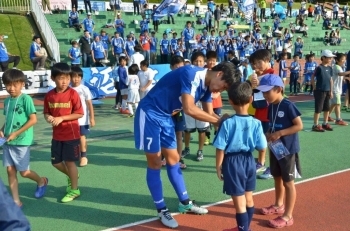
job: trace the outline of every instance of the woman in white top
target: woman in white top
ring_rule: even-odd
[[[290,59],[291,59],[291,53],[293,48],[292,39],[291,38],[287,39],[284,43],[284,44],[283,48],[286,49],[287,54],[287,58]]]

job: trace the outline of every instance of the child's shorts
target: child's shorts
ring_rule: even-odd
[[[334,94],[332,99],[330,99],[330,103],[331,105],[335,104],[339,104],[340,106],[341,102],[341,94]]]
[[[121,95],[128,95],[128,89],[126,88],[127,89],[123,89],[119,90],[121,91]]]
[[[274,154],[273,154],[270,149],[269,153],[270,157],[270,167],[271,175],[274,177],[282,177],[283,182],[289,182],[294,180],[295,178],[295,171],[298,171],[299,175],[301,175],[301,171],[298,153],[288,155],[283,158],[279,160],[278,161]]]
[[[172,116],[174,124],[175,132],[181,132],[186,130],[186,127],[184,115],[183,111],[180,111],[180,112],[173,116]]]
[[[60,163],[64,161],[70,161],[72,162],[79,161],[81,149],[80,148],[80,139],[71,140],[67,141],[59,141],[52,139],[51,150],[51,160],[52,164],[56,164]]]
[[[315,108],[315,113],[320,113],[325,111],[329,111],[330,109],[330,92],[328,91],[314,90]]]
[[[14,166],[15,167],[17,171],[24,171],[29,170],[30,152],[30,146],[26,146],[10,145],[4,144],[3,147],[3,166],[6,167]]]
[[[224,181],[223,189],[223,193],[233,196],[239,196],[244,195],[245,192],[254,191],[256,184],[256,164],[253,156],[251,152],[238,152],[236,153],[229,153],[225,154],[222,166],[223,181]]]
[[[137,89],[129,89],[128,92],[128,97],[127,102],[130,103],[138,103],[140,100],[139,90]]]
[[[311,81],[311,76],[306,75],[305,74],[303,83],[305,84],[306,83],[310,83]]]
[[[89,125],[81,125],[80,128],[80,134],[81,136],[85,136],[89,134],[90,132]]]
[[[221,114],[222,108],[213,108],[214,113],[219,116],[221,117]]]
[[[185,126],[186,126],[185,132],[192,133],[198,130],[199,133],[202,133],[207,131],[210,125],[208,122],[205,122],[197,120],[185,114],[183,114],[185,122]]]

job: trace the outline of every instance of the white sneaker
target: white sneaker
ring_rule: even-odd
[[[176,228],[178,227],[178,223],[177,222],[173,217],[169,211],[168,209],[164,209],[166,210],[161,210],[160,214],[159,212],[158,215],[158,216],[163,225],[164,225],[170,228]]]
[[[190,201],[188,205],[183,205],[180,201],[179,204],[178,209],[180,213],[185,213],[189,212],[201,215],[207,214],[208,212],[208,210],[204,208],[203,208],[196,204],[194,200],[192,201]]]

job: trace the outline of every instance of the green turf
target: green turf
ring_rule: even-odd
[[[31,39],[34,33],[31,25],[27,17],[13,14],[0,14],[1,34],[8,35],[9,38],[4,40],[4,42],[6,45],[8,52],[14,55],[18,55],[21,57],[21,61],[18,67],[23,70],[32,70],[32,64],[29,58],[29,50],[31,43]]]
[[[66,184],[66,178],[51,166],[49,145],[51,132],[50,126],[44,122],[41,111],[42,107],[37,107],[39,120],[35,128],[35,144],[31,153],[31,169],[49,178],[49,186],[46,196],[42,199],[38,200],[33,197],[35,183],[19,177],[21,199],[24,205],[23,210],[29,219],[34,230],[61,230],[94,231],[154,217],[156,213],[145,182],[146,166],[145,157],[141,152],[134,149],[133,136],[128,136],[133,129],[133,120],[122,116],[113,109],[113,99],[106,99],[101,107],[95,108],[96,116],[96,127],[92,129],[91,137],[95,140],[89,143],[88,153],[89,165],[84,168],[79,168],[80,174],[79,183],[82,195],[76,200],[67,204],[60,204],[60,199],[64,196]],[[300,132],[301,150],[300,154],[304,179],[328,173],[347,168],[350,161],[348,142],[349,127],[335,127],[334,132],[328,132],[324,133]],[[200,204],[208,204],[229,198],[222,194],[222,183],[217,179],[215,171],[215,149],[211,146],[204,147],[204,161],[199,163],[194,160],[197,149],[197,138],[195,134],[191,147],[192,154],[185,160],[189,168],[183,171],[190,196]],[[177,207],[177,198],[167,178],[165,168],[162,173],[165,200],[170,209],[175,212]],[[312,125],[313,103],[297,103],[302,115],[305,129],[310,129]],[[257,191],[273,187],[273,180],[257,180]],[[0,177],[6,182],[7,177],[5,167],[0,172]],[[224,112],[233,113],[227,104],[224,108]],[[344,119],[350,120],[350,113],[343,113]]]

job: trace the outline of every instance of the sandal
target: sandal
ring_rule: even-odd
[[[285,211],[284,205],[283,205],[279,207],[274,206],[276,205],[272,205],[268,207],[261,208],[261,214],[265,215],[278,214],[283,214]]]
[[[280,216],[276,218],[268,221],[268,226],[272,227],[273,228],[281,228],[293,225],[294,221],[294,220],[295,219],[291,218],[287,221],[285,220]]]

